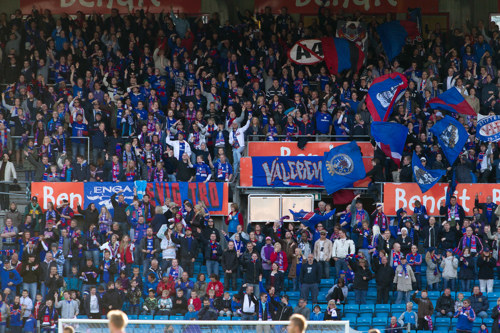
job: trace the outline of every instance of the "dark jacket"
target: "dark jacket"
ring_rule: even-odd
[[[411,169],[411,164],[404,166],[401,167],[400,176],[400,182],[412,182],[413,176],[412,167]]]
[[[293,313],[293,309],[291,306],[281,303],[279,309],[277,313],[276,320],[281,321],[287,321],[291,317]]]
[[[90,294],[86,296],[83,301],[83,305],[85,313],[88,316],[90,316],[90,298],[91,298]],[[96,296],[98,301],[99,313],[101,314],[103,310],[103,308],[102,299],[98,293],[96,293]]]
[[[139,247],[139,248],[141,251],[141,255],[142,255],[145,260],[147,255],[147,253],[142,252],[142,250],[147,250],[147,237],[143,237],[140,242]],[[154,255],[153,253],[151,256],[151,258],[155,257],[155,254],[157,254],[160,250],[160,241],[157,237],[153,236],[153,250],[157,250],[156,251]]]
[[[224,271],[229,270],[230,270],[234,273],[238,267],[239,263],[236,250],[235,249],[231,250],[228,249],[223,252],[221,259],[221,264]]]
[[[117,193],[116,193],[111,196],[111,202],[114,209],[113,220],[113,221],[125,223],[127,222],[127,218],[126,211],[128,204],[124,202],[120,205],[116,199]]]
[[[491,333],[500,333],[500,328],[498,322],[499,324],[500,313],[497,306],[494,306],[492,310],[492,314],[491,317],[493,320],[492,328],[491,329]]]
[[[117,310],[117,309],[121,310],[123,306],[125,298],[124,294],[121,290],[115,289],[108,289],[104,294],[102,298],[102,303],[106,313],[110,311],[111,310]]]
[[[77,163],[73,164],[72,180],[76,180],[82,182],[86,180],[88,181],[90,178],[90,170],[88,165],[86,161],[81,164]]]
[[[222,254],[223,254],[222,248],[219,243],[216,242],[215,245],[215,249],[216,253],[213,253],[212,247],[210,243],[210,241],[205,247],[205,259],[208,260],[212,260],[220,262]]]
[[[451,228],[447,233],[443,228],[440,232],[438,237],[441,249],[451,249],[455,248],[457,243],[460,236],[456,228]]]
[[[461,257],[459,261],[459,268],[458,277],[459,279],[468,280],[474,280],[475,278],[475,270],[474,261],[473,257],[468,256],[470,257]]]
[[[47,167],[47,169],[41,161],[36,161],[32,154],[29,154],[27,157],[28,162],[32,164],[35,168],[35,178],[34,176],[35,181],[39,181],[39,182],[43,181],[44,174],[48,169],[50,165],[50,162]]]
[[[477,314],[482,311],[486,311],[487,312],[489,308],[489,305],[487,296],[486,296],[481,293],[477,294],[479,295],[472,295],[469,297],[470,303],[471,301],[471,306],[475,313]]]
[[[218,316],[218,312],[209,306],[205,307],[204,305],[198,313],[198,320],[217,320]]]
[[[369,268],[368,267],[362,268],[356,260],[352,260],[351,259],[350,264],[353,269],[355,273],[354,282],[354,289],[361,290],[368,290],[368,286],[369,280],[373,279],[372,278],[372,274]]]
[[[490,279],[494,279],[494,269],[496,265],[496,261],[492,257],[488,258],[484,259],[480,256],[477,261],[478,271],[478,278],[479,280],[483,279],[486,280]]]
[[[198,241],[193,237],[192,236],[191,249],[189,249],[188,242],[188,240],[184,237],[179,238],[173,237],[172,236],[172,241],[175,243],[180,245],[179,257],[181,261],[192,260],[190,259],[195,258],[198,254]]]
[[[257,259],[255,263],[250,260],[244,267],[246,272],[244,281],[247,283],[254,284],[259,284],[259,276],[263,274],[262,263],[260,259]]]
[[[23,279],[23,283],[37,283],[41,272],[40,264],[35,261],[31,264],[27,262],[23,263],[21,267],[21,271],[20,274]]]
[[[301,283],[312,284],[319,284],[321,280],[321,270],[319,264],[314,260],[312,264],[309,264],[307,260],[303,262],[300,273],[300,281]]]
[[[445,311],[445,314],[450,312],[454,313],[454,306],[455,302],[451,296],[445,296],[443,293],[437,300],[435,309],[437,313],[440,313],[442,309],[443,310]]]
[[[381,264],[380,264],[378,260],[376,258],[374,261],[374,265],[375,277],[377,286],[384,287],[390,287],[394,278],[394,269],[390,266],[389,261],[385,266]]]

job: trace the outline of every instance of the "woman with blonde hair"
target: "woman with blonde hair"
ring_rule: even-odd
[[[293,290],[295,291],[299,290],[300,285],[299,287],[300,281],[299,283],[300,272],[303,261],[305,261],[305,258],[302,252],[302,248],[296,247],[293,254],[291,258],[292,258],[291,264],[288,276],[288,279],[293,281]]]
[[[126,276],[130,276],[131,271],[131,267],[135,260],[134,257],[134,253],[135,245],[130,242],[130,238],[128,235],[124,235],[121,240],[119,244],[118,254],[119,266],[119,271],[125,270]]]
[[[337,309],[336,304],[334,300],[330,300],[328,303],[327,309],[325,311],[324,316],[324,320],[327,321],[340,320],[341,318],[341,314],[339,310]]]
[[[136,165],[134,160],[129,160],[126,165],[126,167],[124,171],[126,181],[132,181],[139,180],[139,176],[136,172]]]

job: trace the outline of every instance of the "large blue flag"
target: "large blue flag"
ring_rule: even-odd
[[[453,118],[447,115],[441,120],[429,129],[437,138],[442,150],[446,157],[450,165],[452,165],[461,152],[468,139],[468,134],[463,125]]]
[[[399,169],[401,159],[408,133],[408,128],[402,124],[390,122],[371,122],[371,133],[373,137],[377,144],[384,153],[394,161]]]
[[[312,212],[307,212],[303,210],[299,212],[295,212],[291,210],[289,210],[290,212],[293,216],[294,221],[299,221],[310,228],[314,229],[317,224],[324,221],[328,219],[334,214],[336,210],[334,209],[328,213],[324,215],[322,215]]]
[[[415,180],[419,186],[423,194],[430,189],[446,174],[445,170],[438,169],[432,170],[425,169],[421,163],[420,159],[414,151],[412,161],[412,167],[414,175]]]
[[[403,95],[408,85],[408,81],[406,77],[399,73],[391,73],[379,77],[374,80],[369,88],[366,100],[367,107],[374,121],[387,121],[392,111],[394,105]]]
[[[392,21],[379,25],[376,29],[378,33],[382,43],[385,52],[390,61],[401,53],[403,47],[406,43],[407,39],[408,38],[412,40],[419,35],[417,24],[416,22],[408,21]]]
[[[350,187],[355,182],[366,177],[366,173],[363,162],[360,148],[355,141],[337,147],[330,150],[330,152],[324,154],[322,170],[324,185],[328,195],[346,187]]]

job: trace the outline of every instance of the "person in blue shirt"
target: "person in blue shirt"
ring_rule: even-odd
[[[320,110],[315,113],[316,127],[318,134],[331,135],[332,131],[332,122],[333,118],[327,110],[328,110],[327,103],[323,102],[320,107]]]
[[[323,321],[324,319],[324,313],[321,312],[321,309],[319,305],[315,305],[313,311],[313,313],[311,313],[310,320],[313,321]]]
[[[416,330],[417,324],[417,316],[415,312],[413,310],[413,303],[409,302],[406,305],[406,311],[402,313],[398,319],[398,323],[403,327],[407,327],[409,323],[411,330]]]
[[[225,155],[221,155],[220,159],[214,164],[215,174],[215,180],[219,182],[229,182],[232,180],[233,174],[233,169],[231,165],[227,160]]]
[[[15,333],[20,333],[22,330],[23,323],[22,318],[22,311],[23,313],[20,303],[20,298],[19,296],[15,296],[14,301],[14,303],[10,305],[10,332]]]
[[[463,302],[463,306],[458,309],[455,313],[454,318],[458,318],[456,325],[456,332],[463,333],[467,333],[472,332],[473,327],[476,316],[474,311],[472,308],[469,300],[465,299]]]
[[[16,287],[22,283],[22,279],[19,273],[15,269],[11,267],[10,261],[6,261],[3,263],[0,262],[0,277],[1,289],[5,291],[5,288],[9,288],[14,296],[16,293]]]
[[[197,156],[197,164],[195,165],[196,171],[196,182],[207,182],[211,179],[212,175],[210,167],[203,161],[203,157],[201,155]]]

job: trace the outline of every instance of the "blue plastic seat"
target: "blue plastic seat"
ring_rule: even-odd
[[[373,313],[374,311],[375,306],[372,304],[361,304],[360,307],[359,312],[362,313]]]
[[[372,318],[360,317],[361,318],[357,318],[357,323],[358,327],[360,325],[366,325],[370,326],[372,323]]]
[[[358,331],[363,332],[367,332],[371,327],[370,325],[358,325],[357,328]]]
[[[494,321],[492,318],[485,318],[485,320],[484,318],[482,322],[488,327],[488,328],[492,326]]]
[[[167,315],[155,315],[154,318],[154,320],[168,320],[169,318],[169,316]]]
[[[138,318],[140,320],[153,320],[153,315],[139,315]]]
[[[357,317],[357,313],[349,313],[345,314],[345,315],[343,319],[349,321],[353,323],[356,323]]]
[[[439,324],[445,324],[449,325],[450,323],[450,318],[446,317],[437,317],[435,321],[436,325]]]
[[[241,317],[233,316],[232,319],[234,321],[241,321]]]
[[[359,305],[355,304],[346,304],[344,307],[344,313],[359,313]]]
[[[391,311],[393,314],[393,316],[396,312],[396,314],[400,314],[405,311],[406,311],[406,305],[404,304],[392,304],[391,307]]]
[[[388,320],[388,318],[386,317],[376,317],[374,318],[373,318],[372,322],[374,326],[385,326],[387,324]]]
[[[183,320],[184,318],[183,316],[171,315],[170,317],[169,315],[169,320]]]

